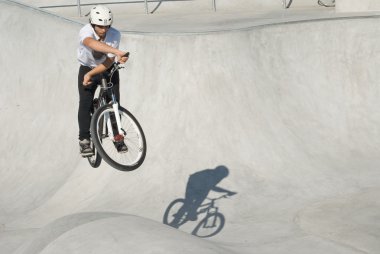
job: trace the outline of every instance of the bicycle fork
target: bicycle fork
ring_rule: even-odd
[[[216,226],[216,224],[218,209],[216,207],[212,207],[208,209],[206,220],[204,227],[207,228],[212,228]]]
[[[108,112],[105,113],[105,121],[107,126],[108,132],[108,136],[112,141],[117,142],[123,141],[124,137],[126,133],[121,127],[121,121],[119,111],[119,105],[116,99],[116,97],[113,91],[112,91],[110,95],[111,97],[111,102],[114,113],[112,117],[114,117],[116,122],[116,129],[113,125],[110,113]],[[103,88],[107,86],[104,79],[103,81],[105,84],[103,84]],[[114,129],[115,131],[117,133],[114,133]]]
[[[112,102],[112,106],[114,114],[111,116],[115,119],[112,119],[111,121],[111,117],[110,113],[108,111],[106,114],[106,120],[108,131],[109,136],[113,141],[118,142],[123,141],[125,135],[126,135],[125,131],[121,128],[121,121],[119,111],[119,105],[117,101],[113,99]],[[113,121],[112,120],[116,121],[116,125],[112,123]]]

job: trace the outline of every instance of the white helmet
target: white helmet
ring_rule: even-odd
[[[90,16],[90,23],[95,25],[106,26],[111,26],[113,21],[113,17],[112,13],[110,9],[102,5],[97,5],[91,9]]]

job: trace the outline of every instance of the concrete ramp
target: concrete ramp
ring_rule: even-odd
[[[104,163],[95,170],[78,154],[77,133],[77,81],[76,42],[80,24],[10,1],[0,1],[1,23],[6,29],[2,36],[0,106],[2,130],[0,134],[0,252],[21,254],[48,253],[235,253],[346,253],[378,253],[380,249],[379,190],[380,104],[379,67],[380,39],[379,20],[377,16],[268,25],[245,29],[203,34],[123,34],[121,48],[131,51],[131,57],[122,73],[122,102],[139,120],[147,136],[148,152],[144,165],[132,172],[120,172]],[[217,181],[211,173],[219,164],[227,167],[230,173],[216,186],[238,193],[230,198],[217,200],[215,205],[225,219],[221,231],[209,238],[199,238],[191,234],[205,214],[199,214],[198,221],[190,221],[176,229],[161,223],[169,205],[178,198],[184,198],[186,189],[191,192],[198,182],[203,182],[196,191]],[[209,190],[208,198],[217,198],[224,194]],[[196,173],[205,177],[195,182],[189,176]]]

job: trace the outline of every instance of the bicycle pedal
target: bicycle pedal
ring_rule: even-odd
[[[84,158],[88,158],[94,156],[94,154],[82,154],[80,155]]]

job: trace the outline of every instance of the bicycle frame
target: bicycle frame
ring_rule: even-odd
[[[100,106],[106,105],[107,103],[106,99],[107,93],[111,100],[109,103],[112,104],[113,109],[115,113],[114,116],[116,121],[118,134],[124,137],[126,133],[125,132],[121,127],[121,123],[119,111],[119,105],[116,99],[115,92],[114,94],[113,88],[112,90],[113,85],[111,81],[113,75],[115,71],[121,68],[117,63],[114,63],[113,67],[109,75],[103,74],[102,75],[101,81],[99,85],[100,87],[99,96],[99,100]],[[115,140],[115,136],[112,130],[113,130],[111,120],[111,119],[109,112],[105,113],[105,122],[107,126],[108,132],[108,137],[113,141],[118,141],[120,140]],[[107,75],[110,81],[108,83],[107,80]]]
[[[201,205],[199,211],[198,209],[197,214],[198,214],[206,213],[206,217],[207,216],[211,214],[214,214],[218,212],[218,207],[215,206],[215,200],[217,199],[210,199],[212,200],[208,203]],[[203,207],[205,208],[202,208]]]
[[[218,213],[218,207],[215,206],[215,201],[218,199],[210,199],[210,202],[202,205],[200,206],[201,208],[197,211],[197,215],[198,214],[206,213],[205,219],[206,217],[206,222],[204,226],[204,228],[212,228],[216,226],[217,218],[216,216],[211,216]],[[203,207],[205,208],[202,208]]]

